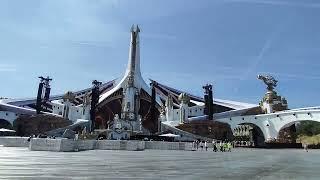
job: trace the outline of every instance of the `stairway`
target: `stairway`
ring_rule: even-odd
[[[179,129],[173,126],[168,123],[163,122],[161,123],[162,131],[171,131],[173,133],[181,136],[180,139],[182,141],[192,141],[200,139],[200,140],[212,142],[212,139],[205,137],[193,134]]]

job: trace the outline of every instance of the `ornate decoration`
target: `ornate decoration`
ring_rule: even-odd
[[[65,93],[63,97],[63,100],[66,100],[64,101],[69,100],[71,102],[73,102],[74,101],[76,96],[73,92],[69,91]]]
[[[178,98],[181,103],[185,104],[189,104],[190,100],[190,97],[185,93],[181,93]]]
[[[258,77],[257,78],[263,81],[267,86],[267,90],[269,91],[273,91],[273,89],[277,86],[277,82],[278,82],[275,78],[270,75],[258,75]]]
[[[212,91],[212,85],[210,84],[205,84],[207,85],[203,86],[204,91],[205,89],[205,94],[209,94],[210,91]]]
[[[88,104],[89,106],[91,102],[91,98],[89,94],[90,93],[86,93],[83,98],[83,104],[87,106]]]
[[[160,108],[160,115],[165,115],[166,113],[166,105],[163,103]]]
[[[168,94],[167,98],[165,103],[166,107],[170,108],[173,107],[173,99],[171,94]]]
[[[133,75],[132,71],[128,77],[128,85],[129,87],[133,87],[134,85],[134,73]]]

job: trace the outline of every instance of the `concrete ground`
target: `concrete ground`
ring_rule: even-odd
[[[199,151],[195,152],[187,151],[163,151],[159,150],[131,151],[109,151],[97,150],[78,152],[40,152],[30,151],[25,148],[18,148],[0,147],[0,179],[202,179],[273,179],[320,179],[320,150],[312,150],[307,153],[302,150],[283,149],[279,150],[253,149],[237,149],[232,152],[221,152],[215,153],[211,151]]]

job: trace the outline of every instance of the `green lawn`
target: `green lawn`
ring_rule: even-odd
[[[301,142],[303,144],[320,144],[320,134],[312,136],[308,136],[302,135],[297,138],[297,142],[299,143]]]

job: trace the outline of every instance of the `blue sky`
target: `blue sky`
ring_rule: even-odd
[[[1,83],[0,96],[9,97],[32,97],[36,95],[39,75],[48,75],[54,78],[52,89],[54,94],[90,87],[93,79],[108,81],[123,75],[128,58],[130,32],[131,24],[139,24],[141,28],[141,69],[145,80],[151,78],[167,85],[202,96],[202,85],[211,82],[214,86],[214,97],[219,98],[254,103],[258,103],[265,91],[265,85],[255,77],[260,73],[269,73],[279,80],[277,91],[287,98],[290,108],[320,105],[320,22],[320,2],[316,0],[172,0],[34,0],[27,1],[9,0],[0,0],[0,77]]]

